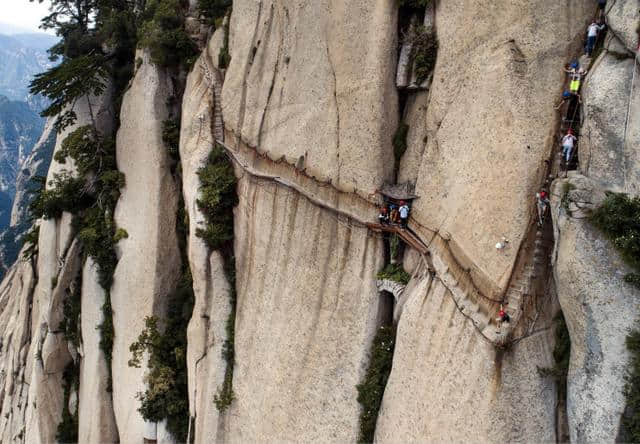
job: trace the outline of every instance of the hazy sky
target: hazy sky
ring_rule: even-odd
[[[38,32],[44,32],[38,28],[41,18],[48,14],[49,0],[45,0],[43,3],[33,2],[26,0],[0,0],[0,22],[6,23],[26,30]],[[48,32],[51,33],[50,29]]]

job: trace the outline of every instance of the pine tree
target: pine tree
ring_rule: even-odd
[[[117,91],[123,89],[132,71],[132,61],[135,48],[136,18],[134,7],[136,2],[123,0],[52,0],[49,14],[42,21],[42,29],[53,29],[61,40],[49,50],[50,60],[61,62],[56,66],[36,76],[30,85],[30,93],[43,95],[52,102],[41,114],[45,117],[57,116],[56,127],[59,132],[74,123],[77,117],[73,111],[73,107],[79,98],[89,95],[98,95],[104,92],[106,78],[114,77]],[[44,0],[29,0],[41,3]]]

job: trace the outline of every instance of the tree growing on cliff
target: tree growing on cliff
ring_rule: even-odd
[[[217,29],[220,24],[219,22],[224,16],[232,5],[232,0],[198,0],[198,9],[200,14],[207,19],[210,24],[215,24]]]
[[[184,3],[180,0],[148,0],[142,16],[142,23],[139,30],[138,38],[140,46],[148,49],[152,60],[155,64],[165,67],[185,66],[189,67],[195,62],[198,51],[197,47],[185,31],[184,22]]]
[[[56,127],[59,132],[75,122],[77,117],[72,108],[79,98],[92,95],[99,95],[104,92],[107,78],[112,77],[116,79],[116,90],[124,88],[122,79],[129,78],[132,71],[132,60],[135,47],[136,15],[131,2],[123,0],[51,0],[50,14],[42,20],[41,28],[54,30],[61,40],[49,50],[50,59],[61,63],[35,76],[30,85],[30,93],[44,95],[51,103],[40,113],[45,117],[57,117]],[[44,0],[29,0],[40,3]]]

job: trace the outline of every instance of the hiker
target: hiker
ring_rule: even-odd
[[[390,212],[390,220],[392,224],[397,224],[399,221],[399,215],[397,207],[394,203],[389,206]]]
[[[566,65],[564,71],[570,74],[574,74],[578,72],[579,64],[578,62],[574,60],[570,64]]]
[[[499,327],[503,322],[509,323],[510,321],[510,317],[506,312],[504,309],[502,304],[501,303],[500,308],[498,315],[498,318],[496,318],[496,322],[498,322]]]
[[[407,205],[405,201],[401,201],[400,204],[399,212],[401,224],[404,227],[406,227],[408,222],[409,214],[410,210],[408,205]]]
[[[565,90],[562,95],[562,99],[560,101],[555,107],[556,110],[560,109],[563,104],[567,101],[571,99],[572,95],[569,91]]]
[[[583,69],[584,68],[580,68],[570,73],[569,93],[572,94],[578,95],[580,89],[582,77],[587,74],[587,70]]]
[[[576,143],[577,139],[573,134],[573,129],[569,128],[567,133],[562,139],[562,154],[565,158],[566,165],[568,164],[571,158],[573,152],[575,141]]]
[[[587,42],[585,50],[585,53],[590,57],[593,51],[599,32],[605,28],[605,24],[597,24],[594,20],[589,26],[587,32]]]
[[[550,203],[546,190],[542,190],[538,193],[536,193],[536,200],[538,215],[538,225],[542,228],[544,221],[546,212],[548,207],[549,207]]]
[[[386,206],[382,206],[378,218],[379,219],[379,223],[383,225],[388,225],[389,223],[389,214],[388,210]]]

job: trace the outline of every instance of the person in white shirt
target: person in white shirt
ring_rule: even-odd
[[[566,135],[562,139],[562,153],[565,158],[566,164],[570,161],[572,153],[573,153],[574,145],[577,139],[573,134],[573,130],[569,129]]]
[[[585,52],[589,57],[592,54],[597,38],[599,32],[604,29],[605,25],[604,24],[600,25],[593,21],[589,26],[587,32],[587,43]]]
[[[402,226],[406,227],[408,222],[409,213],[410,209],[406,203],[407,202],[401,201],[399,211],[400,215],[401,223]]]

